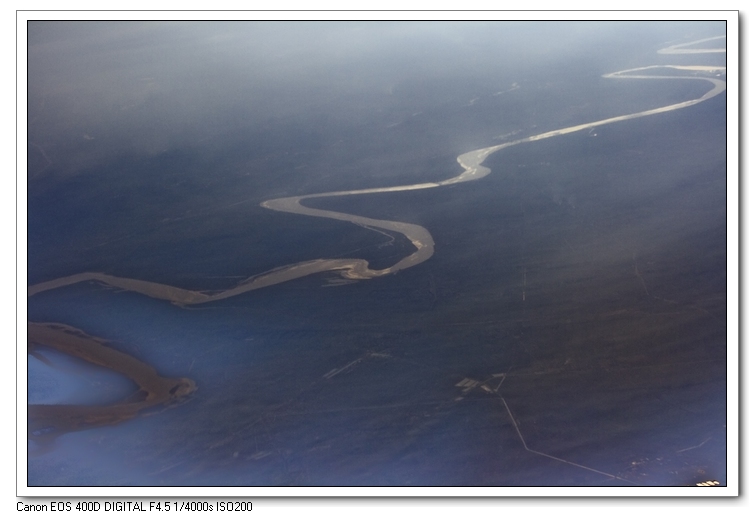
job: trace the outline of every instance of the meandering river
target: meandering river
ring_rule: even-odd
[[[100,272],[85,272],[33,285],[28,288],[28,297],[81,282],[93,281],[185,306],[213,302],[317,273],[336,271],[348,280],[365,280],[387,275],[421,264],[434,254],[435,244],[431,233],[422,226],[405,222],[376,219],[363,216],[307,207],[305,202],[309,199],[375,194],[437,188],[482,179],[492,171],[482,164],[492,154],[509,147],[648,116],[656,115],[693,106],[725,92],[727,82],[714,76],[725,74],[726,67],[655,65],[605,74],[603,78],[630,80],[692,80],[709,82],[713,87],[698,98],[660,107],[549,131],[509,142],[464,153],[457,158],[462,170],[457,176],[436,182],[357,190],[329,192],[267,200],[260,204],[266,209],[306,216],[326,218],[353,223],[366,228],[403,234],[413,245],[416,250],[386,269],[372,269],[366,260],[357,258],[317,259],[283,266],[251,277],[226,290],[215,292],[186,289],[150,281],[119,277]],[[105,407],[29,405],[29,437],[36,440],[94,426],[112,424],[134,417],[141,409],[185,397],[196,389],[192,380],[161,378],[153,368],[112,349],[103,341],[70,327],[56,323],[28,323],[28,340],[30,345],[44,345],[121,373],[135,381],[144,395],[143,400]],[[725,38],[721,36],[661,49],[660,54],[696,54],[712,52],[725,52],[725,48],[706,49],[686,47]],[[675,70],[675,75],[662,75],[665,70]]]

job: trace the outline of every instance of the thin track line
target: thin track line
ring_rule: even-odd
[[[580,464],[542,452],[533,449],[529,447],[511,410],[504,397],[496,390],[496,395],[500,398],[519,437],[524,449],[528,452],[542,456],[586,470],[614,479],[637,485],[637,484],[630,480],[602,471]]]

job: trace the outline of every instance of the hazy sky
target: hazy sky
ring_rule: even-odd
[[[662,39],[682,37],[688,32],[712,30],[703,24],[634,23],[474,22],[390,22],[29,22],[29,105],[30,177],[43,172],[80,173],[115,153],[157,154],[173,146],[202,144],[216,137],[233,140],[240,129],[263,128],[272,121],[285,124],[287,119],[327,117],[328,122],[367,120],[411,99],[418,108],[437,99],[448,85],[474,81],[487,73],[491,82],[523,68],[548,69],[578,62],[599,71],[611,71],[610,60],[629,43],[642,48]]]

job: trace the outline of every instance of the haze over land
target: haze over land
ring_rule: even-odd
[[[52,452],[29,459],[30,484],[463,485],[681,485],[706,477],[725,480],[726,296],[725,53],[672,51],[725,45],[723,24],[690,23],[278,24],[256,23],[34,23],[29,28],[29,320],[62,323],[103,339],[169,378],[191,378],[198,388],[187,403],[154,416],[66,435]],[[75,453],[93,442],[105,462],[90,465]],[[30,379],[30,392],[49,385],[41,375]]]

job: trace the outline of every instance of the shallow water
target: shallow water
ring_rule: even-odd
[[[366,485],[579,486],[686,485],[706,476],[726,482],[726,218],[725,93],[697,105],[505,148],[485,160],[489,177],[440,188],[305,200],[313,208],[426,227],[436,246],[431,258],[396,274],[340,285],[336,273],[321,273],[206,304],[181,306],[90,280],[39,293],[28,300],[29,320],[67,323],[156,368],[162,376],[191,378],[199,389],[178,406],[156,408],[121,424],[61,435],[50,452],[29,457],[29,485]],[[701,57],[656,55],[671,40],[720,34],[717,25],[629,26],[619,31],[586,33],[559,26],[573,46],[547,51],[537,32],[487,33],[463,46],[444,32],[425,35],[423,65],[401,55],[375,26],[342,32],[367,46],[340,54],[328,46],[317,55],[327,75],[306,64],[306,52],[293,41],[277,40],[280,62],[238,49],[256,35],[233,32],[228,44],[210,47],[196,34],[183,34],[200,50],[192,68],[146,59],[139,51],[161,41],[169,56],[184,53],[174,34],[145,26],[147,37],[130,50],[116,50],[119,36],[93,35],[107,42],[93,59],[94,89],[107,87],[106,60],[118,55],[123,92],[92,102],[86,122],[67,122],[78,79],[48,60],[69,50],[46,47],[43,38],[65,37],[75,49],[82,35],[63,26],[31,28],[30,139],[46,150],[50,165],[30,146],[29,215],[29,285],[90,271],[194,290],[220,292],[272,268],[324,258],[364,258],[374,268],[388,268],[416,250],[402,234],[373,232],[347,222],[265,210],[259,203],[281,197],[442,181],[461,173],[456,156],[501,143],[496,137],[518,131],[516,139],[698,98],[711,88],[678,80],[618,81],[601,78],[606,73],[651,64],[700,62]],[[30,403],[77,402],[69,379],[47,371],[30,355]],[[223,95],[207,96],[217,76],[224,78]],[[184,81],[186,75],[207,75],[209,83]],[[721,56],[706,56],[705,64],[720,64]],[[57,121],[69,136],[49,130]],[[62,91],[41,87],[51,84],[67,85]],[[579,45],[596,39],[601,47]]]

